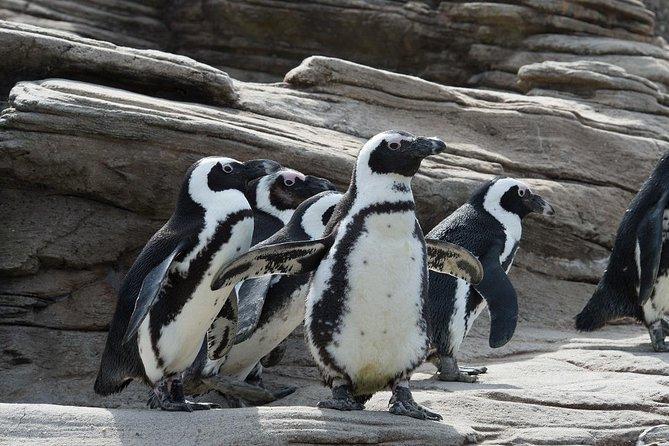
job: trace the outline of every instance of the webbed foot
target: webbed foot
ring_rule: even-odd
[[[484,367],[478,368],[461,368],[458,366],[457,361],[454,357],[444,355],[440,357],[439,369],[436,377],[441,381],[473,383],[477,381],[479,373],[485,373],[488,369]]]
[[[654,351],[659,352],[665,352],[669,351],[669,346],[665,342],[665,331],[663,325],[663,320],[659,320],[652,323],[648,326],[648,330],[650,337],[651,343]]]
[[[176,378],[167,378],[160,381],[154,388],[150,395],[147,405],[151,408],[159,408],[166,411],[180,411],[191,412],[197,410],[207,410],[221,407],[217,404],[192,402],[185,400],[182,383],[180,379]]]
[[[356,401],[350,390],[348,385],[344,384],[332,388],[332,397],[333,398],[318,402],[317,407],[332,409],[343,411],[363,410],[365,405],[357,401]]]
[[[408,387],[397,385],[393,391],[393,395],[389,402],[389,412],[396,415],[407,416],[418,419],[425,420],[432,420],[437,421],[442,420],[442,416],[423,407],[414,401],[410,390]]]

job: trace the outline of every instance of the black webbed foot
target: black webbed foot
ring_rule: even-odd
[[[332,398],[318,402],[317,407],[322,408],[333,409],[343,411],[364,410],[364,405],[356,400],[350,390],[350,386],[346,385],[340,385],[332,388]]]
[[[432,420],[437,421],[442,420],[442,416],[423,407],[414,401],[410,389],[407,387],[397,385],[394,389],[392,397],[389,402],[389,412],[396,415],[407,416],[418,419],[425,420]]]
[[[485,373],[488,369],[484,367],[480,368],[461,368],[459,367],[455,358],[451,356],[441,355],[437,377],[440,381],[473,383],[477,381],[479,373]],[[476,373],[475,370],[482,370],[482,372]]]
[[[664,326],[665,322],[663,320],[659,320],[652,323],[648,326],[648,330],[650,337],[651,343],[654,351],[659,352],[665,352],[669,351],[669,347],[665,341],[665,331]]]
[[[147,405],[151,408],[159,408],[166,411],[180,411],[191,412],[197,410],[207,410],[221,407],[217,404],[192,402],[186,400],[184,396],[183,387],[181,380],[177,378],[166,378],[158,383],[151,393]]]

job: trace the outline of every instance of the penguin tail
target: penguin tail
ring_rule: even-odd
[[[128,379],[122,380],[113,379],[107,374],[101,371],[100,371],[98,375],[94,384],[94,390],[96,394],[104,396],[108,396],[112,394],[120,392],[129,385],[132,379]]]
[[[608,287],[600,283],[590,299],[582,310],[575,318],[575,328],[580,331],[594,331],[604,326],[608,321],[625,316],[637,316],[638,311],[634,309],[629,301]]]

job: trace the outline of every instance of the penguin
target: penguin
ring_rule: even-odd
[[[217,374],[220,367],[227,359],[229,349],[236,343],[242,342],[254,333],[256,326],[261,319],[261,313],[265,311],[264,318],[271,318],[267,313],[281,310],[281,317],[285,316],[286,310],[281,302],[272,300],[267,306],[274,310],[266,309],[264,305],[268,291],[276,282],[280,282],[279,278],[264,277],[244,281],[236,287],[235,296],[230,297],[215,319],[207,333],[207,349],[201,351],[188,374],[188,379],[185,385],[187,394],[199,395],[208,391],[206,378],[210,378]],[[247,188],[247,197],[254,209],[254,217],[255,225],[253,242],[262,242],[265,237],[289,222],[299,204],[311,196],[322,192],[335,190],[335,186],[328,180],[303,174],[294,170],[285,169],[251,182]],[[309,240],[308,236],[298,229],[299,221],[291,226],[291,232],[278,240],[294,235],[295,240]],[[318,231],[319,237],[323,230],[308,219],[306,230]],[[235,373],[235,377],[243,381],[262,356],[248,367],[246,375]],[[257,370],[253,384],[261,387],[260,370]],[[253,340],[234,351],[253,345],[258,340]],[[285,289],[284,285],[278,285],[275,289],[274,293]],[[260,391],[261,398],[266,399],[267,392]],[[245,387],[244,391],[247,395],[253,390]],[[271,342],[272,338],[262,338],[262,341]],[[278,342],[269,347],[268,354]],[[313,209],[308,215],[313,214]]]
[[[358,155],[349,188],[336,206],[324,232],[324,237],[311,241],[288,242],[255,248],[220,270],[211,284],[214,290],[254,275],[273,274],[299,274],[314,271],[306,300],[305,327],[307,342],[326,385],[332,388],[332,398],[318,403],[318,407],[342,410],[361,410],[373,393],[388,387],[393,391],[389,411],[394,414],[438,421],[441,416],[417,404],[413,399],[409,386],[410,373],[425,359],[428,343],[424,309],[428,283],[428,267],[478,283],[483,275],[481,264],[465,249],[447,242],[425,240],[416,216],[411,180],[425,157],[442,152],[447,146],[437,138],[416,137],[407,132],[387,131],[374,136],[364,144]]]
[[[282,228],[289,220],[295,210],[302,201],[320,192],[336,189],[329,180],[309,175],[291,169],[284,168],[252,181],[247,185],[246,196],[253,209],[254,227],[252,245],[256,245]],[[262,307],[262,301],[257,296],[264,296],[271,283],[271,277],[246,280],[235,287],[234,295],[231,295],[216,317],[207,333],[207,357],[213,364],[206,365],[207,371],[216,368],[224,359],[225,355],[234,342],[239,325],[252,329],[249,323],[256,322]],[[208,360],[200,353],[194,368],[205,367],[202,362]],[[188,375],[196,379],[198,374],[193,371]]]
[[[466,203],[457,209],[428,233],[427,237],[457,244],[467,249],[479,259],[484,268],[484,281],[476,286],[459,279],[433,271],[429,272],[429,290],[426,305],[427,322],[430,345],[428,359],[438,367],[437,379],[444,381],[475,382],[478,374],[486,372],[487,368],[459,368],[455,357],[463,340],[481,311],[489,305],[493,324],[497,324],[497,318],[504,318],[503,323],[515,327],[517,319],[517,302],[516,293],[507,275],[516,254],[522,234],[522,219],[533,212],[549,215],[555,214],[553,208],[540,196],[534,193],[525,183],[511,178],[498,177],[486,183],[475,192]],[[490,340],[491,347],[500,347],[510,340],[510,337]]]
[[[305,301],[308,289],[310,274],[290,276],[279,276],[272,283],[264,295],[254,296],[250,299],[256,302],[260,310],[254,319],[240,317],[236,342],[227,353],[225,358],[220,362],[208,361],[202,373],[206,377],[216,374],[221,374],[250,382],[263,388],[260,361],[268,355],[304,321]],[[313,240],[322,236],[327,223],[342,195],[340,192],[325,191],[305,201],[299,206],[286,226],[261,244],[269,245],[287,242]],[[284,389],[274,396],[285,396],[289,390]],[[279,358],[273,358],[278,362]]]
[[[278,163],[268,160],[253,160],[245,164],[230,158],[208,157],[200,160],[189,168],[181,187],[174,212],[168,221],[147,243],[124,278],[94,387],[96,394],[107,395],[121,391],[134,379],[139,379],[153,388],[149,406],[174,411],[187,411],[212,408],[209,404],[187,402],[184,397],[180,375],[193,361],[207,329],[227,298],[229,291],[212,292],[210,284],[213,274],[221,267],[250,248],[253,226],[252,210],[244,194],[248,181],[277,168]]]
[[[669,332],[669,325],[663,316],[669,311],[669,248],[667,241],[669,226],[669,153],[663,156],[649,177],[643,184],[626,211],[619,226],[607,267],[593,294],[575,320],[575,327],[581,331],[591,331],[601,328],[610,320],[625,316],[632,317],[643,323],[649,332],[652,348],[659,353],[669,351],[669,347],[665,342],[665,337]]]

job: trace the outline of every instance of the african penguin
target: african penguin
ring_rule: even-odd
[[[486,372],[486,368],[459,368],[455,357],[464,338],[472,327],[474,321],[489,302],[491,315],[495,322],[515,326],[517,318],[517,305],[515,291],[507,276],[520,242],[522,231],[522,219],[532,211],[552,216],[554,210],[543,198],[536,194],[524,183],[511,178],[495,178],[476,191],[467,202],[456,210],[427,234],[428,238],[451,242],[466,248],[481,261],[484,271],[484,281],[476,287],[463,280],[433,271],[429,273],[429,290],[426,308],[428,331],[431,347],[428,359],[438,365],[438,379],[445,381],[475,382],[477,374]],[[509,338],[503,339],[490,339],[491,347],[499,347],[508,342]]]
[[[343,410],[361,410],[372,394],[387,387],[393,391],[390,413],[425,419],[441,419],[439,415],[420,406],[413,400],[409,387],[410,373],[424,360],[427,350],[427,331],[423,314],[428,282],[428,258],[431,267],[479,283],[483,273],[480,263],[466,250],[453,244],[437,241],[425,241],[416,217],[411,180],[425,157],[444,151],[446,147],[442,140],[414,136],[406,132],[388,131],[375,136],[365,143],[358,156],[349,188],[335,208],[324,232],[327,236],[313,241],[289,242],[255,248],[217,273],[212,286],[218,288],[251,276],[271,273],[298,274],[315,270],[308,292],[305,323],[308,344],[326,384],[332,387],[333,398],[319,403],[319,407]]]
[[[215,319],[207,333],[207,349],[200,352],[188,376],[192,382],[186,382],[186,392],[204,392],[201,377],[210,377],[216,374],[220,366],[226,359],[228,351],[235,342],[240,342],[252,332],[259,319],[268,289],[278,278],[264,277],[244,281],[236,286],[235,295],[230,297]],[[324,191],[331,191],[336,188],[330,181],[288,169],[284,169],[251,182],[248,186],[246,195],[254,210],[255,223],[254,242],[260,242],[287,223],[294,213],[299,204],[307,198]]]
[[[669,351],[669,346],[665,342],[665,337],[669,332],[669,325],[663,316],[669,311],[669,246],[667,242],[669,231],[669,154],[665,154],[661,159],[630,204],[621,221],[607,267],[594,293],[581,312],[576,317],[575,325],[578,330],[591,331],[602,327],[610,320],[625,316],[633,317],[644,323],[648,330],[653,350],[660,352]]]
[[[97,394],[106,395],[121,391],[133,379],[140,379],[154,388],[149,405],[167,410],[191,410],[209,408],[206,404],[189,403],[185,401],[179,376],[193,361],[208,327],[226,300],[229,290],[212,292],[210,285],[213,272],[249,249],[253,230],[252,210],[244,194],[248,181],[277,167],[277,163],[267,160],[254,160],[244,164],[230,158],[210,157],[199,160],[189,168],[182,185],[174,212],[168,221],[148,242],[124,278],[94,388]]]
[[[249,327],[239,327],[239,332],[244,336],[229,351],[218,372],[235,377],[241,380],[246,379],[262,358],[268,354],[293,332],[304,319],[305,304],[310,274],[289,276],[281,276],[270,286],[265,295],[255,297],[261,308],[256,321],[249,323]],[[327,222],[342,194],[335,192],[324,192],[307,200],[298,207],[288,224],[280,231],[262,243],[266,245],[294,241],[312,240],[322,236]],[[255,378],[260,378],[258,373]]]

